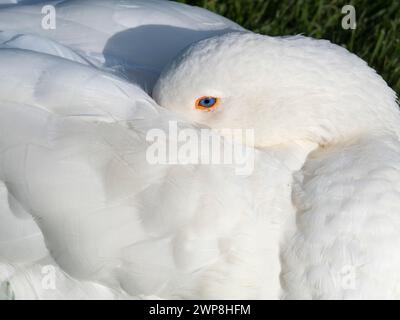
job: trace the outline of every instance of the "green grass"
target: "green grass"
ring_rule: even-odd
[[[345,47],[367,61],[369,65],[376,69],[396,92],[400,95],[400,1],[396,0],[354,1],[331,1],[289,0],[285,1],[273,0],[177,0],[181,2],[202,7],[231,19],[244,27],[255,32],[270,35],[287,35],[302,34],[316,38],[328,39],[334,43],[341,45]],[[340,10],[346,3],[355,6],[357,27],[355,30],[344,30],[341,26],[343,15]]]

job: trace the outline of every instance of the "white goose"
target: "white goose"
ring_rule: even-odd
[[[396,254],[400,241],[399,225],[400,221],[400,145],[399,140],[400,116],[395,94],[380,76],[358,57],[327,41],[298,37],[273,38],[249,33],[232,33],[198,42],[187,49],[161,76],[152,95],[159,104],[193,121],[214,127],[248,127],[256,129],[255,143],[258,148],[266,151],[279,150],[293,172],[292,198],[294,207],[292,231],[281,229],[286,236],[281,243],[281,282],[285,298],[399,298],[399,281],[400,255]],[[210,109],[215,112],[203,112],[192,107],[197,96],[214,96],[218,103]]]
[[[155,64],[137,57],[127,62],[132,47],[123,47],[109,65],[104,49],[109,41],[90,39],[91,50],[85,47],[85,41],[73,41],[71,35],[78,34],[72,21],[67,32],[59,25],[56,37],[37,29],[34,35],[23,35],[26,26],[1,25],[4,39],[0,55],[0,177],[3,194],[11,211],[2,202],[0,230],[3,294],[17,298],[125,298],[153,296],[168,298],[398,298],[400,255],[395,254],[400,241],[400,222],[398,190],[400,186],[398,126],[400,121],[395,94],[378,75],[361,60],[344,49],[326,42],[300,37],[273,38],[246,32],[236,32],[209,38],[191,45],[166,67],[153,90],[154,101],[138,86],[108,72],[121,72],[150,91],[155,80],[148,75],[164,66],[170,57]],[[255,166],[252,176],[236,176],[231,165],[153,165],[146,161],[146,132],[152,128],[166,128],[171,118],[187,128],[193,122],[213,128],[249,128],[255,130]],[[202,10],[167,2],[104,1],[102,5],[132,14],[138,8],[175,17],[176,10],[197,21],[206,30],[240,29],[226,20]],[[61,13],[68,12],[69,19],[94,3],[65,1],[59,4]],[[57,268],[56,291],[43,286],[43,266],[53,265]],[[0,10],[0,24],[18,13],[38,10],[40,5],[26,7],[12,6]],[[34,17],[26,20],[30,26],[36,22]],[[187,44],[200,38],[188,38]]]

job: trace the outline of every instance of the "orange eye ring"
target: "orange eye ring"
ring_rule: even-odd
[[[198,98],[195,103],[195,108],[200,110],[211,111],[215,110],[215,109],[218,105],[220,101],[220,99],[215,97],[209,96],[204,96],[199,98]]]

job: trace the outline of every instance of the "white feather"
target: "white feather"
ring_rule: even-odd
[[[400,239],[399,218],[399,132],[400,116],[395,94],[365,62],[343,49],[328,42],[301,37],[269,37],[246,32],[234,23],[204,10],[166,1],[49,1],[55,8],[58,16],[56,30],[44,30],[41,25],[43,3],[30,2],[26,5],[7,5],[0,7],[0,261],[0,298],[55,299],[86,298],[108,299],[143,298],[398,298],[400,255],[396,254]],[[254,172],[248,176],[235,175],[234,165],[153,165],[146,158],[149,142],[144,138],[151,128],[168,129],[170,120],[176,121],[181,129],[190,128],[198,132],[204,127],[254,129],[256,148],[245,146],[255,153]],[[215,112],[201,112],[192,107],[197,98],[208,95],[218,97],[220,102]],[[48,264],[55,268],[56,290],[43,289],[43,270]],[[145,91],[153,93],[154,101]]]

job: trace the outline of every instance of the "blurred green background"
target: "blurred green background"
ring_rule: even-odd
[[[332,42],[343,46],[367,61],[369,65],[376,69],[396,92],[400,95],[400,0],[376,0],[344,1],[276,0],[176,0],[180,2],[202,7],[224,16],[236,22],[247,29],[259,33],[271,35],[286,35],[303,34],[311,37],[328,39]],[[354,5],[356,12],[356,20],[357,26],[355,30],[344,30],[341,26],[342,18],[346,15],[341,13],[341,8],[347,4]]]

